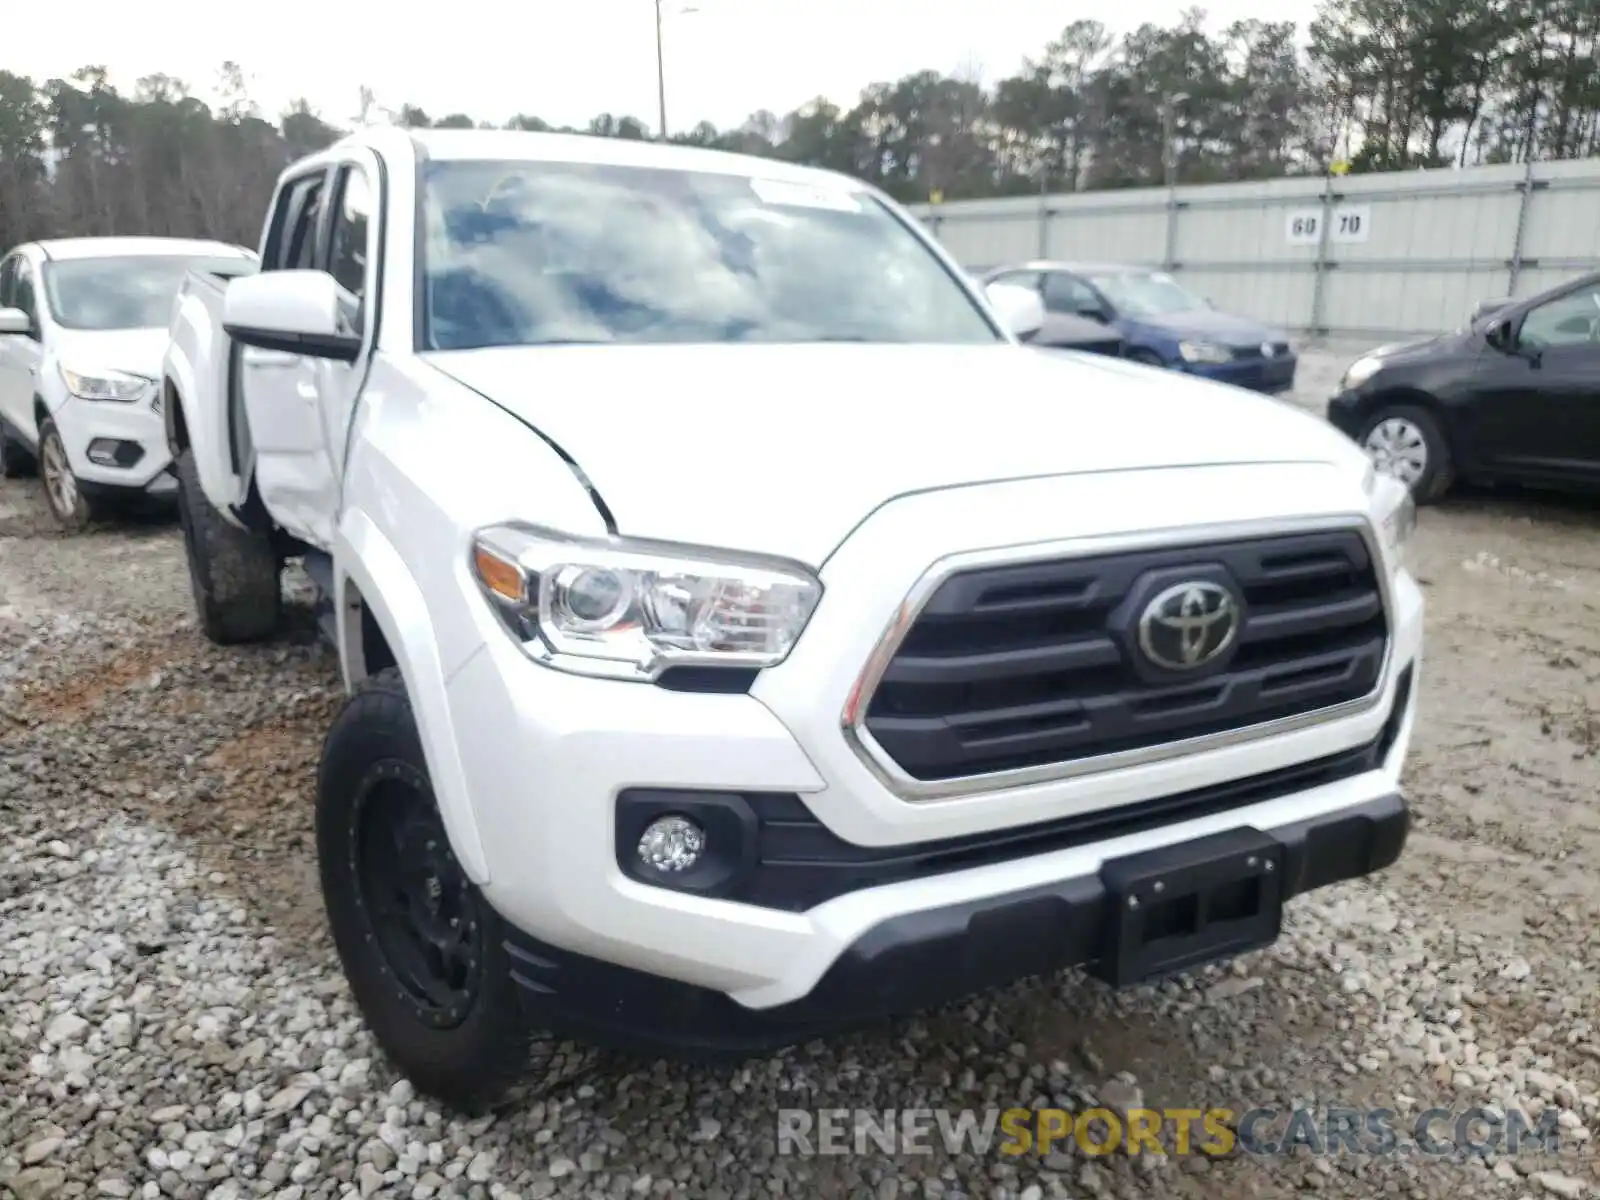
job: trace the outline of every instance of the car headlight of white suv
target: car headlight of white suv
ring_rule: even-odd
[[[808,570],[790,562],[645,541],[581,539],[526,524],[510,523],[479,530],[472,539],[471,564],[476,581],[510,633],[533,659],[564,671],[609,678],[651,681],[670,667],[689,665],[759,669],[779,664],[794,646],[821,597],[822,585]]]
[[[137,401],[153,386],[153,380],[132,373],[104,368],[80,371],[59,363],[58,370],[69,392],[79,399],[127,403]]]

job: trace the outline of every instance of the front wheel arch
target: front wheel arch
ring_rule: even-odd
[[[340,665],[346,688],[351,694],[389,658],[400,673],[421,734],[432,786],[454,851],[469,879],[480,887],[490,883],[488,861],[460,753],[439,643],[421,586],[394,545],[364,512],[347,508],[335,539],[335,606],[341,629]]]

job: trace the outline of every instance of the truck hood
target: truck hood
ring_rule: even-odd
[[[62,364],[73,370],[90,373],[98,369],[110,369],[158,379],[162,372],[162,362],[169,340],[168,329],[158,327],[115,330],[80,330],[60,329],[56,336],[56,356]]]
[[[426,353],[424,361],[517,415],[573,457],[626,535],[783,555],[816,567],[876,508],[905,494],[1004,480],[1161,467],[1280,462],[1340,463],[1364,470],[1361,450],[1317,418],[1294,407],[1234,388],[1113,360],[1042,354],[1017,346],[809,345],[573,346],[481,349]]]

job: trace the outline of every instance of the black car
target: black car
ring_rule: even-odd
[[[1047,312],[1044,322],[1038,331],[1026,339],[1028,345],[1046,349],[1071,350],[1121,357],[1126,344],[1114,329],[1090,319],[1069,314]]]
[[[1414,344],[1384,347],[1359,359],[1347,370],[1328,408],[1329,421],[1364,447],[1377,466],[1406,482],[1419,502],[1438,499],[1457,479],[1483,483],[1510,482],[1557,486],[1600,486],[1600,272],[1523,300],[1486,302],[1463,329]]]

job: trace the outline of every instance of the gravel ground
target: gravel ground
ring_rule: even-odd
[[[892,1026],[723,1070],[603,1061],[589,1077],[496,1118],[467,1123],[416,1099],[375,1051],[352,1006],[322,927],[310,837],[313,766],[339,684],[303,613],[293,635],[274,647],[222,652],[195,631],[176,529],[157,519],[64,539],[47,534],[35,482],[0,482],[0,1190],[26,1200],[75,1196],[301,1200],[348,1195],[416,1198],[855,1196],[875,1197],[1216,1196],[1600,1196],[1600,1174],[1582,1151],[1600,1111],[1600,824],[1593,804],[1600,725],[1600,507],[1513,496],[1465,497],[1422,513],[1418,571],[1430,598],[1428,664],[1408,783],[1419,822],[1406,857],[1386,874],[1297,900],[1281,944],[1229,966],[1156,988],[1115,995],[1070,973]],[[1458,1160],[1411,1155],[1192,1158],[963,1155],[777,1157],[777,1108],[969,1108],[1088,1103],[1115,1106],[1350,1106],[1557,1109],[1565,1141],[1561,1156]],[[1315,409],[1351,353],[1309,354],[1297,401]]]

